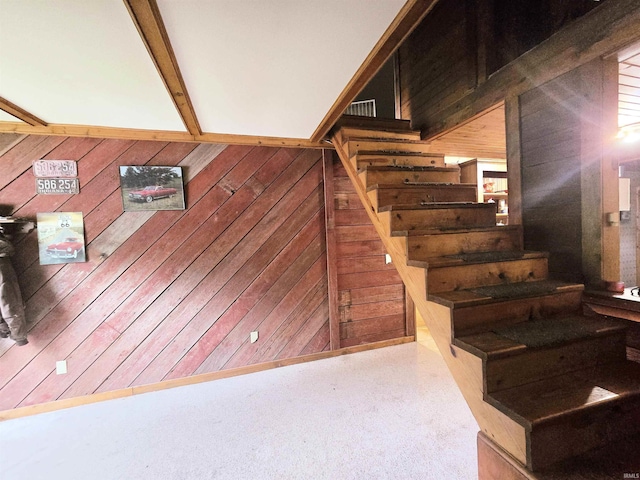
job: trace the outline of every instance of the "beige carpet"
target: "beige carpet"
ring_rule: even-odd
[[[413,343],[282,368],[234,378],[104,402],[0,423],[0,478],[8,480],[244,479],[468,479],[477,477],[475,439],[478,428],[439,355],[427,337],[420,343]]]

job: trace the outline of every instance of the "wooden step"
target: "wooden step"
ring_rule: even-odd
[[[475,202],[476,198],[476,186],[469,184],[411,183],[406,183],[402,185],[382,184],[373,185],[367,189],[369,196],[376,211],[381,207],[385,207],[391,205],[420,205],[428,203],[441,202]]]
[[[368,131],[412,131],[410,120],[394,119],[390,119],[375,117],[351,115],[343,115],[336,123],[333,129],[334,133],[343,129],[356,128],[366,129]]]
[[[422,166],[445,167],[444,155],[440,154],[432,154],[405,152],[360,152],[355,157],[355,166],[358,170],[369,166]]]
[[[421,134],[419,130],[389,128],[384,130],[373,130],[368,128],[355,126],[353,127],[345,127],[339,132],[340,140],[343,145],[348,141],[355,139],[364,139],[394,140],[406,141],[404,140],[417,141],[421,141]]]
[[[504,284],[473,289],[433,293],[429,294],[429,300],[451,308],[453,334],[455,338],[491,330],[496,327],[510,325],[529,320],[569,314],[578,314],[581,310],[581,304],[583,285],[550,280],[542,280],[531,282]]]
[[[351,138],[344,144],[348,152],[349,159],[360,153],[370,151],[396,153],[404,152],[425,153],[432,153],[430,144],[423,141],[380,138]]]
[[[583,368],[626,359],[626,334],[627,326],[623,321],[598,317],[587,317],[580,315],[572,315],[526,321],[513,325],[495,327],[491,331],[455,338],[456,345],[482,358],[484,367],[484,393],[491,393],[544,379],[554,375],[559,375]]]
[[[379,167],[368,167],[358,172],[365,189],[376,184],[391,184],[400,185],[408,183],[441,183],[460,184],[460,178],[459,169],[456,167],[399,167],[383,166]]]
[[[389,220],[390,232],[392,236],[404,236],[411,230],[422,230],[430,228],[454,228],[483,227],[495,225],[495,204],[455,202],[446,202],[444,203],[434,203],[418,206],[390,205],[379,208],[379,215],[387,214]]]
[[[527,433],[528,455],[527,468],[534,471],[548,468],[555,463],[636,433],[640,432],[640,364],[624,360],[575,371],[487,395],[486,400],[508,416],[524,426]]]
[[[486,252],[475,254],[465,254],[454,256],[432,258],[425,262],[410,262],[410,266],[422,266],[428,269],[428,293],[434,293],[475,288],[496,285],[544,280],[548,278],[548,256],[547,252],[516,251],[506,252]]]
[[[478,435],[478,480],[494,480],[498,479],[519,480],[618,480],[628,478],[640,478],[640,457],[637,453],[640,449],[640,434],[631,435],[601,447],[590,450],[577,456],[560,462],[547,469],[534,473],[527,469],[488,437],[481,431]]]
[[[408,260],[423,261],[431,257],[488,251],[521,250],[523,247],[521,226],[494,226],[469,229],[461,229],[457,231],[436,231],[422,235],[412,235],[407,238],[407,256]]]

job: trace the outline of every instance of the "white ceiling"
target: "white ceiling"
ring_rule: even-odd
[[[401,9],[407,0],[156,0],[197,118],[204,133],[309,139]],[[51,125],[72,125],[186,132],[183,122],[122,0],[0,0],[0,96]],[[16,118],[0,110],[0,122],[17,122]]]

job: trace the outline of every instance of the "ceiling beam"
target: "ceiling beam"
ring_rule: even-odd
[[[191,102],[167,33],[155,0],[123,0],[166,87],[169,92],[185,126],[191,135],[197,136],[202,133],[195,111]]]
[[[317,142],[323,139],[341,116],[345,110],[406,38],[434,6],[438,0],[408,0],[351,80],[340,95],[313,134],[310,140]]]
[[[0,134],[7,133],[42,135],[52,135],[76,137],[100,138],[176,142],[190,142],[224,144],[294,148],[333,149],[333,145],[326,142],[313,142],[309,139],[228,134],[205,133],[198,135],[192,135],[188,132],[148,130],[61,124],[50,124],[46,126],[32,126],[19,122],[8,122],[0,121]]]
[[[5,99],[0,96],[0,109],[13,116],[32,126],[37,126],[46,127],[48,124],[39,118]]]

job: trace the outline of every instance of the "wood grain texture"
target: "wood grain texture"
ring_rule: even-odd
[[[393,264],[386,264],[384,247],[364,208],[346,171],[339,160],[335,157],[333,167],[333,186],[334,195],[333,210],[335,226],[335,258],[333,266],[336,270],[337,284],[337,305],[339,344],[343,347],[401,337],[414,334],[413,326],[406,324],[404,286]]]
[[[193,375],[322,352],[329,345],[327,279],[321,150],[73,137],[11,136],[0,141],[4,145],[0,159],[0,202],[12,214],[31,217],[42,211],[81,211],[84,217],[87,259],[85,263],[39,266],[35,232],[15,240],[18,253],[13,259],[20,277],[30,325],[29,346],[18,348],[9,340],[0,339],[0,411],[102,392],[106,394],[164,379],[178,379]],[[123,212],[118,169],[119,165],[178,165],[183,168],[187,209],[177,211]],[[41,158],[77,160],[81,189],[78,195],[37,196],[31,166],[33,161]],[[55,361],[64,358],[69,363],[68,375],[55,374]],[[254,344],[248,343],[249,331],[260,330],[260,340]]]

